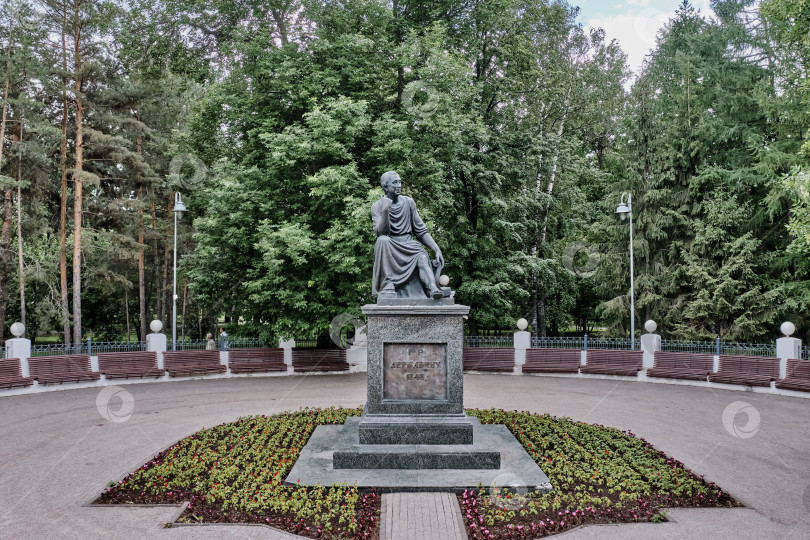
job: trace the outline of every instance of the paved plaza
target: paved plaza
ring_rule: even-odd
[[[0,398],[0,538],[130,538],[134,539],[239,538],[283,539],[295,536],[260,526],[222,525],[163,527],[180,513],[179,507],[86,507],[110,481],[120,479],[160,450],[198,430],[247,415],[268,414],[305,407],[360,406],[366,399],[366,374],[215,379],[120,385],[132,398],[135,410],[125,422],[110,421],[96,404],[102,388],[88,388]],[[667,510],[668,523],[589,526],[563,533],[561,539],[596,539],[705,538],[735,540],[773,538],[810,539],[810,400],[797,398],[683,386],[597,379],[467,374],[464,378],[464,406],[542,412],[631,431],[733,494],[746,508]],[[736,430],[723,416],[748,405],[754,414],[745,431]],[[408,498],[386,500],[388,514],[395,516],[394,503],[407,504]],[[383,521],[383,533],[395,531],[396,523]],[[458,530],[457,525],[442,524],[445,531]]]

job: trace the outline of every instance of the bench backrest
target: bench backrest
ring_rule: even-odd
[[[116,367],[128,367],[155,368],[157,365],[157,355],[155,351],[144,352],[133,352],[103,353],[98,355],[100,370],[108,369]]]
[[[589,349],[587,352],[587,364],[591,365],[598,364],[611,364],[636,365],[641,366],[643,357],[642,351],[636,350],[615,350]]]
[[[537,348],[535,349],[526,349],[526,361],[545,361],[549,362],[553,361],[558,362],[579,362],[581,357],[581,351],[577,349],[544,348],[544,349]]]
[[[810,380],[810,360],[788,359],[787,376],[792,377],[806,379]]]
[[[720,372],[738,373],[750,375],[758,375],[778,378],[779,374],[779,359],[774,357],[758,357],[734,355],[720,355]]]
[[[269,360],[274,361],[283,361],[284,353],[284,348],[249,348],[247,349],[230,349],[229,354],[229,362],[261,361],[265,361]]]
[[[676,352],[656,351],[654,354],[654,366],[660,368],[666,368],[713,371],[713,356],[709,354],[703,354]]]
[[[331,362],[345,362],[346,356],[346,351],[343,349],[300,349],[292,348],[292,357],[293,363],[300,362],[314,363]]]
[[[63,355],[61,356],[37,357],[29,358],[29,367],[32,378],[40,375],[84,373],[91,372],[90,355]]]
[[[168,351],[163,353],[164,359],[164,366],[168,369],[176,367],[195,366],[214,366],[220,364],[220,351],[198,350],[192,350],[190,351]]]
[[[16,358],[10,358],[6,359],[0,359],[0,377],[22,377],[20,359]]]
[[[476,347],[463,347],[463,363],[464,367],[473,366],[480,363],[498,364],[506,366],[514,364],[514,349],[510,348]]]

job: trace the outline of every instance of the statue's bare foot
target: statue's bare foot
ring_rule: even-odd
[[[431,292],[431,294],[432,298],[437,300],[440,299],[444,297],[444,295],[443,291],[438,288],[434,288]]]

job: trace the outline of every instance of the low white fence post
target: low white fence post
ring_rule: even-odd
[[[294,339],[286,340],[286,342],[283,338],[279,338],[279,347],[284,349],[284,362],[287,366],[287,373],[293,373],[294,371],[292,360],[292,348],[294,348],[296,344]]]
[[[716,348],[715,353],[713,356],[713,367],[712,371],[716,374],[719,370],[720,357],[722,350],[720,337],[718,336],[716,339]]]
[[[20,360],[21,374],[22,377],[30,377],[30,372],[28,359],[31,355],[31,340],[23,337],[25,330],[25,326],[19,322],[15,322],[11,327],[11,332],[15,337],[6,341],[5,348],[5,358],[17,358]]]
[[[167,338],[165,334],[161,333],[164,324],[159,320],[153,320],[150,324],[150,328],[153,333],[146,336],[146,350],[149,352],[155,352],[157,357],[157,369],[164,369],[164,359],[163,354],[167,349]]]
[[[646,370],[654,366],[654,353],[661,350],[661,336],[654,333],[657,328],[657,323],[652,320],[648,320],[644,326],[648,333],[641,336],[641,349],[643,353],[643,359],[642,368]]]
[[[522,318],[517,321],[517,325],[519,329],[513,336],[514,358],[514,365],[513,372],[516,374],[522,374],[522,368],[526,361],[526,350],[531,347],[531,333],[524,330],[528,327],[528,322]]]
[[[784,337],[776,339],[776,355],[779,359],[779,378],[782,379],[787,376],[787,359],[799,359],[801,352],[801,339],[790,337],[795,331],[795,325],[790,322],[785,322],[781,325],[780,329]]]

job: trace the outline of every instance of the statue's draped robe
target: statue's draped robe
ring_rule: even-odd
[[[397,203],[391,205],[389,209],[390,228],[387,235],[383,233],[378,236],[374,250],[374,261],[372,287],[372,294],[375,298],[385,285],[386,281],[393,283],[399,297],[428,297],[419,278],[418,257],[423,257],[428,260],[427,252],[421,243],[413,238],[421,240],[428,230],[418,213],[414,200],[400,194]],[[372,205],[371,213],[375,231],[381,231],[382,209],[383,199]]]

